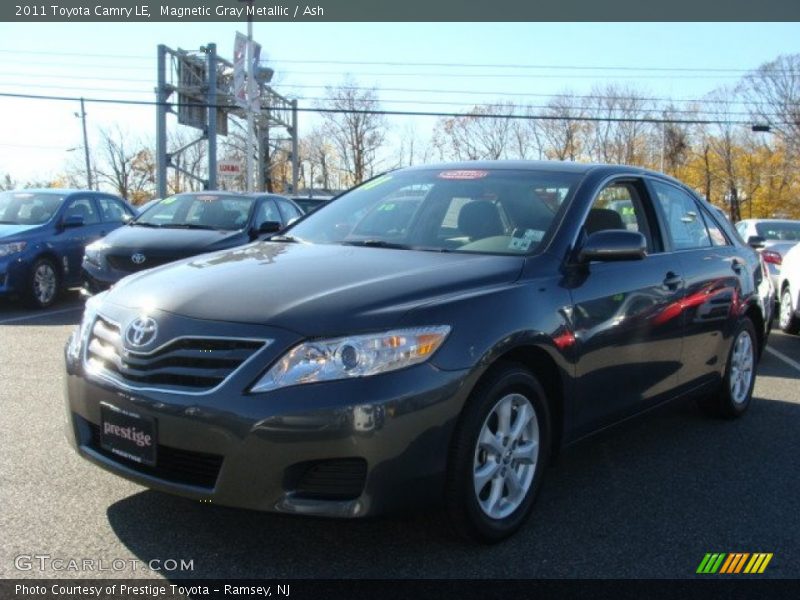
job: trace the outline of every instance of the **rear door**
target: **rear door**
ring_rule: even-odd
[[[644,259],[615,262],[592,262],[579,273],[577,280],[571,283],[573,303],[572,319],[578,355],[576,366],[578,400],[576,418],[578,427],[589,429],[617,420],[659,401],[674,390],[680,365],[683,325],[679,307],[684,291],[680,260],[665,249],[656,213],[643,180],[631,177],[609,181],[596,195],[583,227],[586,234],[605,229],[625,229],[642,232],[647,241],[648,253]]]
[[[652,179],[648,182],[667,230],[668,244],[673,254],[679,258],[686,287],[686,295],[682,302],[681,311],[685,326],[685,335],[678,383],[689,388],[704,381],[715,379],[724,367],[731,334],[737,317],[734,310],[736,301],[742,297],[742,283],[748,272],[748,266],[738,255],[738,251],[715,219],[694,196],[682,188],[667,181]]]

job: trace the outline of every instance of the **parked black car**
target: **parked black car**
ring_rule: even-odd
[[[313,212],[332,200],[334,196],[325,196],[309,195],[307,196],[292,196],[291,198],[294,203],[300,207],[302,211],[306,214]]]
[[[404,169],[386,174],[342,195],[271,240],[187,260],[130,278],[88,303],[82,322],[66,348],[69,437],[80,454],[99,466],[150,487],[217,504],[296,514],[359,517],[408,506],[444,506],[458,530],[482,541],[498,541],[518,529],[529,514],[550,457],[565,444],[666,401],[694,395],[706,412],[727,417],[741,416],[751,403],[757,361],[767,339],[773,299],[757,254],[689,188],[663,175],[633,167],[527,162],[470,162]]]
[[[170,196],[143,211],[125,227],[87,247],[83,261],[83,293],[90,295],[103,291],[123,277],[132,273],[198,254],[243,245],[263,235],[278,231],[291,221],[302,217],[302,211],[287,198],[272,194],[258,194],[247,196],[229,192],[195,192]]]
[[[134,215],[133,209],[119,197],[95,191],[47,188],[0,192],[0,296],[17,296],[27,299],[35,308],[44,308],[53,304],[63,288],[81,285],[81,263],[85,246],[121,226]]]

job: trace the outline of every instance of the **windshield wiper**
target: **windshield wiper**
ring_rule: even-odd
[[[373,239],[367,239],[365,240],[344,240],[339,243],[343,245],[380,248],[399,249],[413,249],[410,245],[391,242],[385,240]]]
[[[267,241],[273,241],[293,243],[303,243],[302,239],[291,236],[285,235],[274,235],[267,238]]]
[[[218,228],[206,225],[185,223],[181,224],[171,224],[167,223],[160,226],[160,227],[165,228],[176,228],[193,229],[210,230],[214,230]]]
[[[127,225],[132,226],[151,227],[155,228],[159,228],[162,226],[156,223],[146,222],[132,221]]]
[[[19,224],[14,221],[4,220],[0,220],[0,224]]]

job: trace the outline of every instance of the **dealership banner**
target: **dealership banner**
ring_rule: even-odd
[[[410,579],[390,580],[360,580],[356,579],[334,580],[273,580],[147,579],[124,580],[120,579],[39,579],[35,580],[0,580],[0,598],[7,600],[35,599],[40,600],[199,600],[248,600],[255,599],[286,600],[413,600],[441,600],[445,598],[474,599],[558,597],[571,598],[629,600],[679,598],[683,600],[724,598],[730,600],[760,597],[799,597],[800,582],[793,580],[739,580],[725,579],[697,581],[663,580],[429,580]]]
[[[605,22],[666,21],[707,21],[720,22],[753,21],[763,22],[800,20],[800,2],[783,0],[726,0],[671,0],[667,2],[643,2],[639,0],[562,0],[546,2],[521,2],[517,0],[437,0],[433,3],[429,0],[317,0],[312,2],[251,0],[14,0],[0,3],[0,21],[34,21],[179,22],[259,21],[338,22],[396,21],[415,22],[433,21],[450,22],[555,21],[601,21]]]

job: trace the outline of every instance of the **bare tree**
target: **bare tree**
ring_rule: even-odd
[[[326,89],[326,100],[318,107],[331,111],[322,113],[328,135],[335,147],[348,177],[348,184],[353,185],[360,183],[374,174],[378,159],[378,153],[384,143],[387,124],[385,116],[371,112],[381,110],[376,89],[360,89],[353,77],[347,77],[342,85],[336,88],[330,87]]]
[[[784,139],[791,152],[796,155],[800,152],[800,54],[779,55],[775,60],[763,64],[757,69],[744,77],[740,86],[740,91],[749,108],[754,121],[769,125],[771,130]]]
[[[513,138],[512,123],[516,107],[511,103],[497,103],[477,106],[463,116],[442,119],[437,123],[434,134],[434,143],[440,151],[441,156],[458,160],[478,160],[482,159],[495,160],[506,157]]]
[[[0,191],[12,190],[17,188],[18,184],[7,172],[0,181]]]
[[[103,183],[112,189],[121,196],[134,202],[142,198],[151,197],[154,179],[154,163],[152,150],[135,141],[117,126],[109,129],[100,129],[100,142],[95,154],[96,171],[99,183]]]
[[[711,126],[705,130],[705,144],[711,152],[711,159],[708,164],[710,169],[709,176],[721,183],[725,192],[723,200],[729,204],[730,220],[735,222],[741,219],[740,200],[740,187],[738,170],[741,164],[739,157],[743,140],[743,135],[740,127],[732,123],[731,113],[736,101],[736,89],[722,86],[705,97],[716,105],[720,123]]]
[[[541,120],[540,125],[541,136],[545,143],[545,154],[549,159],[577,161],[584,151],[585,142],[586,124],[582,119],[587,116],[584,108],[576,105],[575,95],[568,91],[556,96],[548,102],[543,114],[546,118]]]
[[[630,87],[612,83],[594,87],[590,95],[583,100],[584,104],[574,110],[584,110],[596,120],[585,125],[587,143],[586,152],[592,160],[605,163],[646,165],[651,145],[648,140],[650,125],[640,120],[652,115],[652,101],[643,96],[640,92]],[[581,99],[575,98],[575,103]]]

